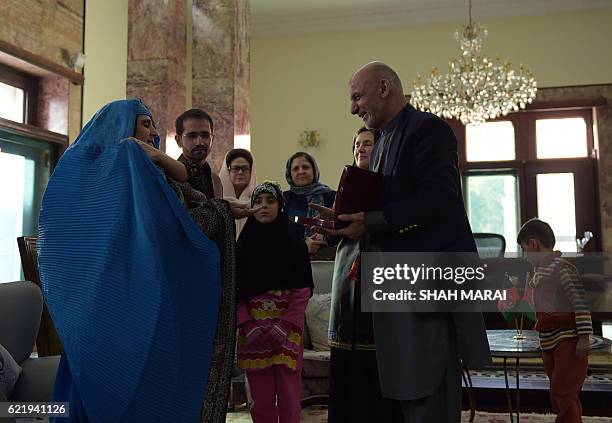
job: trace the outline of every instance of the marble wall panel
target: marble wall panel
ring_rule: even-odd
[[[193,0],[193,38],[192,101],[193,107],[202,108],[211,114],[215,123],[215,138],[209,162],[216,172],[220,169],[225,154],[234,147],[234,135],[249,134],[249,85],[250,63],[249,59],[250,49],[250,15],[249,2],[242,0]]]
[[[598,170],[600,206],[602,233],[602,242],[604,251],[608,252],[612,252],[612,107],[605,109],[598,109],[596,114],[599,145]],[[612,95],[608,97],[609,104],[612,104]]]
[[[84,11],[83,6],[83,0],[65,1],[51,0],[47,1],[27,0],[2,0],[2,13],[0,13],[0,39],[61,65],[65,65],[62,57],[61,48],[65,49],[72,55],[82,50],[84,37],[83,28]]]
[[[0,40],[62,66],[68,67],[62,55],[62,49],[66,50],[71,57],[83,49],[84,34],[83,30],[84,12],[84,0],[2,0],[2,13],[0,13]],[[52,76],[41,78],[39,85],[41,90],[37,102],[39,109],[35,120],[43,128],[68,135],[72,142],[80,130],[81,122],[81,86],[70,83],[65,79]],[[20,69],[27,73],[29,69]]]
[[[192,74],[194,80],[210,78],[225,78],[233,75],[233,45],[235,37],[235,18],[236,8],[235,3],[240,0],[194,0],[192,9],[193,43],[193,67]]]
[[[250,10],[248,1],[239,1],[237,4],[237,10],[235,17],[237,36],[234,46],[234,61],[235,65],[234,70],[235,85],[234,94],[234,133],[237,135],[243,135],[250,134],[250,43]]]
[[[74,13],[78,16],[84,16],[85,5],[83,0],[58,0],[58,5],[65,8]]]
[[[82,125],[86,123],[82,121],[82,103],[81,99],[82,93],[82,86],[74,83],[69,83],[69,90],[68,123],[68,135],[70,142],[74,141],[80,132]]]
[[[37,126],[41,127],[53,132],[68,135],[69,115],[70,82],[66,79],[58,76],[49,76],[41,79],[39,83],[37,114]]]
[[[186,10],[184,1],[176,0],[130,0],[128,4],[128,44],[127,93],[128,98],[139,97],[150,107],[157,123],[163,149],[165,149],[166,137],[174,137],[174,122],[177,116],[184,111],[186,102],[185,82],[186,78]]]

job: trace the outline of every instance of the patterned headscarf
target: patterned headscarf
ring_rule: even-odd
[[[285,211],[285,201],[281,186],[278,182],[274,181],[264,181],[255,188],[251,197],[251,207],[253,207],[258,196],[263,193],[267,193],[273,196],[279,203],[280,207],[279,214]]]

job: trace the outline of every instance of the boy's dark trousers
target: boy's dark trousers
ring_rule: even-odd
[[[557,414],[556,423],[581,423],[582,408],[579,396],[581,389],[587,374],[588,357],[576,357],[576,345],[579,337],[564,338],[551,350],[543,350],[543,364],[550,381],[550,399],[553,411]]]

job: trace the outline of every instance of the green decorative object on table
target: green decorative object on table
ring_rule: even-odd
[[[517,288],[513,287],[506,290],[506,299],[498,301],[498,308],[506,321],[510,322],[514,321],[517,332],[514,338],[517,340],[524,340],[523,329],[524,319],[525,317],[533,321],[536,321],[536,316],[533,301],[533,290],[528,287],[526,288],[523,296],[521,296]]]

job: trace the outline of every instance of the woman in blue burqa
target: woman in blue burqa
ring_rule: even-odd
[[[45,298],[64,347],[55,384],[54,401],[65,401],[70,403],[70,418],[57,421],[100,422],[224,422],[234,351],[235,332],[234,235],[234,210],[223,200],[210,200],[187,184],[174,181],[164,173],[163,168],[173,175],[168,156],[154,151],[160,146],[151,113],[139,100],[123,100],[110,103],[99,110],[60,159],[46,190],[39,220],[39,267]]]

